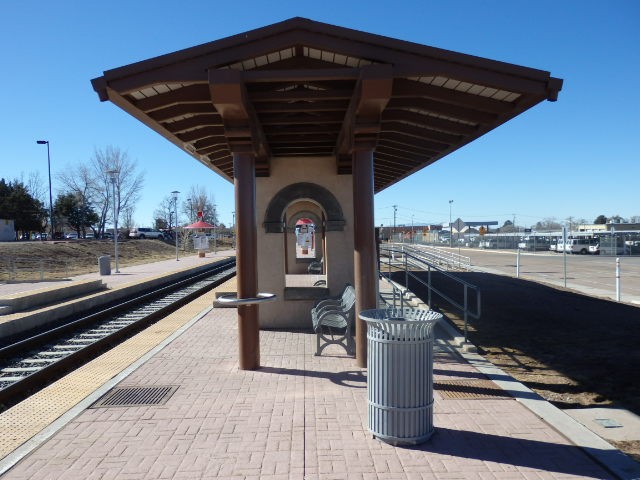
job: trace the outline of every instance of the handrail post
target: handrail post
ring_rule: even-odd
[[[428,303],[430,310],[432,307],[432,283],[431,266],[432,265],[428,264]]]
[[[408,290],[408,285],[409,281],[408,276],[408,262],[407,253],[405,252],[404,258],[405,278],[405,291]]]
[[[466,284],[464,286],[464,340],[466,344],[468,341],[468,325],[467,327],[468,319],[468,288]]]

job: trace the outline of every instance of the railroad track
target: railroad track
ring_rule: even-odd
[[[89,315],[71,320],[60,326],[0,348],[0,407],[15,403],[29,394],[71,370],[83,365],[105,350],[180,307],[194,298],[203,294],[235,275],[235,258],[216,263],[211,269],[105,308]]]

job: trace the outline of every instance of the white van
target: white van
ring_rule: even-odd
[[[583,255],[589,253],[589,249],[590,241],[588,238],[570,238],[569,240],[568,238],[564,247],[567,253],[576,254],[581,254]]]

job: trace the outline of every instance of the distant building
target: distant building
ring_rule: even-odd
[[[604,224],[584,224],[578,225],[577,230],[579,232],[595,232],[593,233],[616,231],[640,231],[640,223],[608,223]]]
[[[16,234],[15,229],[14,220],[10,219],[0,219],[0,241],[4,242],[9,241],[15,241]]]

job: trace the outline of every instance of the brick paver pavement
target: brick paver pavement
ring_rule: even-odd
[[[327,348],[325,357],[314,357],[315,337],[307,332],[261,331],[261,370],[238,371],[235,309],[214,309],[131,375],[120,385],[179,385],[178,390],[164,406],[87,409],[4,476],[2,480],[27,479],[264,479],[526,479],[613,478],[580,450],[514,399],[447,399],[437,390],[434,411],[436,433],[428,442],[415,448],[395,447],[373,439],[366,426],[366,371],[358,367],[336,347]],[[435,380],[482,378],[480,374],[439,340],[434,364]]]

